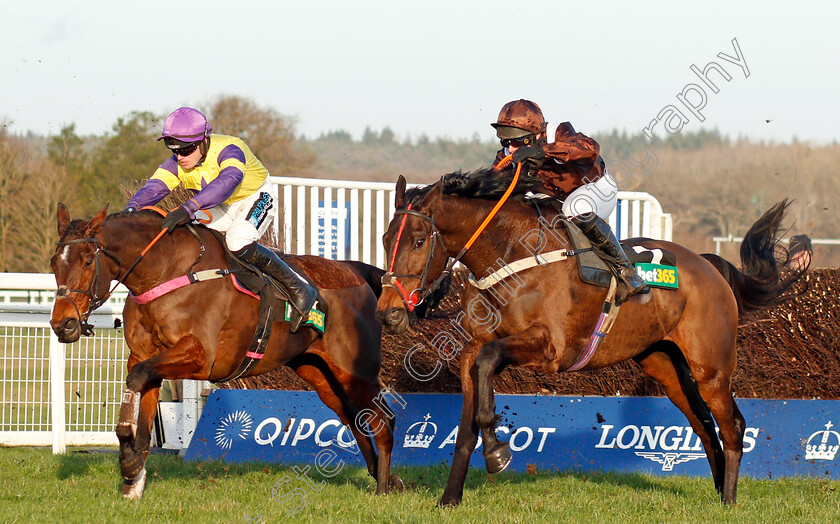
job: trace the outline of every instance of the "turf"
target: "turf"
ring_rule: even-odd
[[[721,506],[710,478],[632,474],[565,472],[490,475],[471,469],[461,506],[441,509],[436,506],[448,476],[448,466],[397,468],[395,472],[405,481],[405,491],[385,496],[374,496],[374,482],[362,469],[344,467],[332,478],[324,478],[311,467],[305,480],[292,469],[271,464],[227,464],[220,462],[184,462],[174,454],[153,453],[149,458],[146,493],[141,501],[124,500],[119,494],[120,480],[116,450],[77,450],[54,456],[48,449],[0,448],[0,522],[278,522],[286,520],[297,522],[545,522],[835,522],[840,520],[840,480],[789,478],[775,480],[742,478],[735,506]]]

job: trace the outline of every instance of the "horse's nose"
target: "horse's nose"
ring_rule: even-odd
[[[405,308],[388,307],[384,312],[377,310],[376,317],[383,326],[386,333],[397,334],[404,332],[408,326],[408,315]]]
[[[69,343],[76,342],[81,337],[81,325],[78,319],[70,317],[72,318],[67,318],[60,322],[57,327],[53,326],[53,329],[56,334],[59,341],[63,343]]]

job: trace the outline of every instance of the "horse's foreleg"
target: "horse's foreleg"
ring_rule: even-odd
[[[512,455],[508,443],[499,441],[495,433],[497,418],[495,411],[495,397],[493,389],[495,375],[503,363],[504,355],[504,349],[498,340],[487,344],[480,349],[476,362],[477,374],[477,395],[478,403],[476,413],[476,422],[480,429],[484,444],[484,453],[486,468],[489,473],[494,474],[505,470],[512,461]]]
[[[475,350],[469,352],[463,350],[461,362],[461,376],[463,399],[462,412],[449,477],[443,494],[439,506],[453,506],[460,503],[472,453],[475,449],[478,437],[478,427],[475,421],[476,396],[474,363],[475,357]]]
[[[116,431],[120,445],[120,467],[123,478],[122,493],[124,497],[137,500],[142,496],[145,486],[146,475],[145,464],[150,447],[152,425],[156,413],[160,382],[141,393],[134,394],[126,390],[120,414],[120,420]]]
[[[542,326],[533,326],[515,335],[487,343],[480,349],[476,362],[478,387],[477,396],[478,402],[476,416],[476,421],[481,430],[484,443],[484,454],[487,471],[492,474],[505,470],[513,459],[508,443],[498,441],[495,431],[497,420],[495,409],[495,396],[493,390],[494,377],[506,365],[547,364],[551,356],[547,354],[548,333]]]
[[[190,335],[180,340],[175,346],[141,362],[133,353],[129,360],[129,371],[126,381],[127,388],[124,392],[116,432],[120,445],[120,467],[123,478],[123,495],[128,498],[137,499],[141,497],[145,486],[145,462],[149,451],[151,436],[151,428],[156,411],[161,380],[182,378],[197,379],[205,379],[209,376],[203,347],[196,337]]]

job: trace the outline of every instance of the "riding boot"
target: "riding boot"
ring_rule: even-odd
[[[616,302],[620,305],[637,293],[644,294],[649,292],[650,288],[638,274],[608,224],[592,212],[571,218],[573,223],[578,226],[596,249],[596,254],[599,250],[608,257],[608,261],[614,274],[624,284],[617,290]]]
[[[288,293],[293,307],[290,322],[290,332],[296,333],[304,321],[308,319],[309,313],[317,298],[317,291],[304,279],[284,262],[276,252],[258,243],[255,242],[246,246],[234,254],[246,262],[254,265],[276,280]]]

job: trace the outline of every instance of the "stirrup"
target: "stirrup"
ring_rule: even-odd
[[[646,294],[650,292],[650,287],[634,272],[632,275],[626,276],[622,273],[624,268],[619,268],[618,273],[618,278],[621,282],[616,297],[616,303],[619,305],[623,304],[633,296],[639,294]],[[639,286],[632,286],[634,281],[642,284]]]
[[[308,318],[308,311],[305,318],[298,310],[296,306],[292,306],[292,312],[291,317],[289,321],[289,331],[294,334],[298,331]]]
[[[308,321],[312,310],[315,308],[318,302],[317,297],[317,292],[313,293],[313,298],[306,312],[302,312],[291,296],[289,299],[289,303],[291,311],[289,316],[290,332],[294,334]]]

